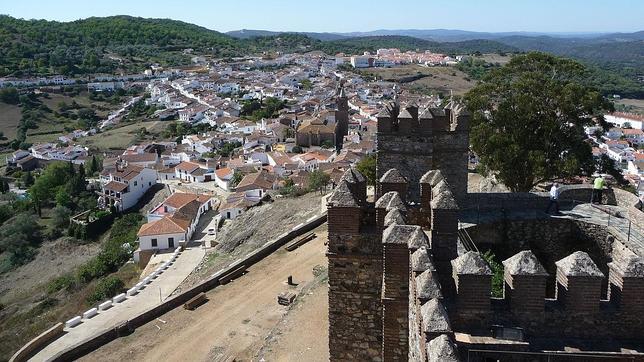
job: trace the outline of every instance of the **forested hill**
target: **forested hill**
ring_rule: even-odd
[[[186,58],[172,52],[187,48],[208,49],[222,55],[236,54],[238,47],[237,41],[229,36],[201,27],[183,22],[165,19],[148,19],[125,16],[118,16],[99,18],[91,18],[70,22],[60,22],[40,20],[24,20],[2,15],[0,19],[0,76],[11,74],[30,73],[48,74],[52,73],[73,74],[89,72],[110,72],[118,65],[112,60],[104,58],[106,54],[128,57],[139,57],[151,61],[162,61],[169,64],[185,63]]]
[[[145,64],[157,62],[167,65],[189,64],[190,57],[182,53],[185,48],[192,48],[196,53],[224,57],[256,54],[268,51],[295,52],[321,50],[331,54],[342,52],[349,54],[360,53],[386,47],[394,47],[406,50],[416,49],[458,53],[508,51],[517,50],[512,47],[491,41],[483,40],[449,43],[442,43],[404,36],[377,36],[323,41],[298,33],[289,33],[244,39],[240,39],[195,25],[168,19],[150,19],[125,16],[97,17],[70,22],[60,22],[40,20],[24,20],[2,15],[0,19],[0,76],[15,75],[78,74],[113,71],[119,68],[131,68],[136,71]]]
[[[457,42],[444,43],[416,38],[408,36],[399,36],[389,35],[387,36],[372,36],[348,38],[325,42],[320,44],[321,49],[330,54],[341,52],[349,54],[356,54],[365,51],[375,52],[378,48],[398,48],[403,51],[420,49],[451,54],[467,54],[477,52],[485,53],[498,52],[510,52],[519,51],[515,47],[488,40],[472,40]]]

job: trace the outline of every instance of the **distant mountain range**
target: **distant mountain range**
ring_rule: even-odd
[[[321,41],[323,49],[343,49],[354,50],[367,45],[386,45],[386,47],[398,47],[405,50],[416,48],[448,53],[469,52],[499,52],[540,51],[575,58],[608,69],[614,70],[632,79],[644,75],[644,31],[629,33],[552,33],[530,32],[480,32],[444,29],[403,29],[401,30],[377,30],[366,32],[353,32],[345,33],[287,32],[287,34],[304,36]],[[277,36],[284,33],[261,30],[245,30],[225,33],[232,37],[248,40],[268,36]]]
[[[644,40],[644,31],[629,33],[558,33],[536,32],[482,32],[447,29],[430,29],[424,30],[420,29],[378,30],[363,32],[299,32],[256,30],[243,29],[225,33],[235,38],[246,39],[261,36],[271,36],[286,33],[296,33],[305,35],[318,40],[329,41],[354,37],[393,36],[408,36],[428,40],[443,42],[452,42],[483,39],[486,40],[497,40],[515,37],[544,37],[556,39],[575,39],[579,41],[593,41],[597,42],[608,41],[625,41]]]

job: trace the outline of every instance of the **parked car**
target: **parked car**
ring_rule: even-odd
[[[207,230],[207,234],[210,235],[215,235],[216,232],[214,228],[210,228]]]

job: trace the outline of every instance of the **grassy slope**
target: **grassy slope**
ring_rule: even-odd
[[[407,83],[403,83],[401,87],[420,93],[434,93],[439,92],[448,95],[451,89],[457,95],[462,95],[474,86],[475,82],[467,79],[467,75],[453,67],[424,67],[417,65],[407,65],[403,66],[390,68],[373,68],[363,71],[367,74],[376,76],[385,80],[390,80],[397,81],[403,78],[419,74],[427,75],[426,77]]]

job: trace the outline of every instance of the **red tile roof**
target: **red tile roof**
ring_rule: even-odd
[[[111,181],[105,185],[103,189],[115,191],[117,192],[121,192],[127,189],[128,185],[124,183],[115,181]]]

